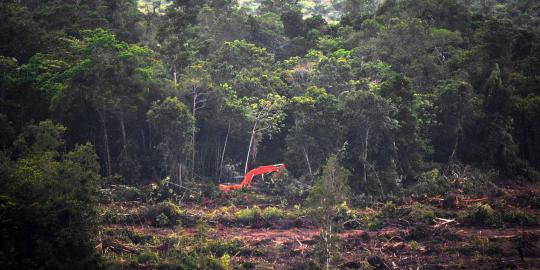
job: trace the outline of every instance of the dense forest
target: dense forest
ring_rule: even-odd
[[[479,262],[488,262],[486,269],[523,269],[540,267],[538,235],[540,198],[540,2],[529,0],[241,0],[164,0],[160,1],[112,0],[9,0],[0,2],[0,268],[5,269],[336,269],[440,269],[473,268]],[[471,244],[458,235],[460,245],[473,246],[468,253],[461,250],[432,255],[440,248],[408,234],[434,234],[432,230],[457,230],[469,226],[520,229],[518,238],[480,238]],[[277,225],[315,233],[306,244],[296,234],[286,247],[264,246],[252,251],[242,239],[227,239],[220,228],[273,228]],[[286,163],[286,172],[253,180],[256,188],[224,193],[217,186],[261,165]],[[388,259],[403,249],[392,246],[392,252],[374,251],[371,245],[394,244],[398,236],[410,252],[427,257],[413,261]],[[407,234],[379,240],[380,232],[391,226],[405,229]],[[452,252],[468,258],[456,262]],[[282,257],[280,263],[268,257]]]

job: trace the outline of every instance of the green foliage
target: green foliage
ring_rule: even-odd
[[[385,191],[395,190],[399,184],[396,167],[394,147],[394,139],[392,133],[398,123],[395,119],[391,117],[395,109],[389,101],[378,95],[369,91],[351,91],[342,95],[340,99],[339,109],[341,113],[341,118],[347,127],[345,134],[346,140],[344,158],[344,165],[349,168],[357,180],[351,184],[352,190],[373,193],[377,193],[381,196],[385,196]],[[374,161],[377,161],[378,166],[375,166]]]
[[[349,176],[349,172],[338,163],[337,157],[333,154],[327,161],[323,169],[323,173],[315,182],[310,191],[306,202],[314,209],[316,222],[327,228],[332,226],[333,220],[336,214],[336,207],[348,199],[349,188],[347,182],[347,177]]]
[[[460,217],[461,222],[471,225],[477,225],[492,226],[496,225],[500,222],[500,218],[495,210],[488,204],[483,204],[479,203],[470,207],[461,214]]]
[[[142,213],[141,214],[141,218],[150,222],[154,225],[160,227],[168,227],[177,225],[181,225],[181,218],[184,214],[184,211],[177,205],[169,201],[165,201],[151,206]]]
[[[56,124],[49,120],[47,120],[35,125],[31,125],[27,126],[14,143],[15,147],[20,154],[24,156],[49,152],[55,152],[65,143],[63,138],[67,129],[60,124]]]
[[[327,233],[321,238],[327,248],[332,245],[332,224],[358,218],[364,226],[375,228],[394,215],[425,223],[433,219],[432,210],[416,204],[407,210],[388,203],[381,212],[360,217],[343,203],[350,195],[368,201],[402,194],[402,187],[411,187],[412,194],[432,196],[453,193],[481,196],[501,194],[493,182],[519,180],[540,181],[539,107],[540,41],[538,6],[535,1],[493,1],[421,0],[383,1],[361,0],[319,1],[174,1],[143,2],[133,1],[82,0],[78,1],[3,1],[0,5],[0,191],[2,248],[17,254],[0,255],[12,264],[5,268],[66,268],[93,263],[89,240],[96,221],[95,202],[101,174],[114,189],[102,189],[102,202],[141,199],[141,192],[125,183],[139,186],[151,182],[144,197],[153,202],[191,200],[217,196],[215,179],[222,180],[254,166],[285,162],[290,175],[272,178],[270,193],[280,196],[282,205],[299,202],[311,184],[308,202]],[[228,268],[230,256],[175,251],[176,260],[130,259],[118,268],[135,268],[138,263],[173,268]],[[464,212],[463,221],[476,224],[535,223],[527,213],[477,206]],[[149,222],[163,226],[175,225],[179,217],[164,209],[154,209]],[[106,222],[134,223],[135,214],[115,209],[103,213]],[[534,198],[525,198],[525,205],[536,205]],[[32,233],[17,233],[23,229]]]
[[[380,212],[371,212],[373,213],[368,213],[361,216],[360,219],[361,226],[366,229],[371,230],[377,230],[381,228],[382,228],[383,224],[382,218]]]
[[[157,265],[160,259],[159,256],[159,254],[154,252],[144,252],[137,256],[137,261],[142,264],[147,265]]]
[[[121,253],[107,253],[104,257],[104,267],[108,269],[124,269],[127,267],[144,267],[160,269],[231,269],[231,256],[228,254],[237,254],[241,249],[241,245],[238,241],[232,240],[212,240],[198,237],[170,235],[166,236],[141,234],[127,229],[116,229],[103,232],[103,237],[108,240],[119,241],[126,244],[131,247],[128,243],[136,243],[137,254]],[[138,238],[144,239],[144,241],[130,241],[136,234]],[[155,249],[156,245],[163,248]]]
[[[318,257],[320,262],[324,267],[329,268],[335,265],[339,259],[338,240],[340,239],[333,233],[343,225],[341,224],[336,224],[335,220],[338,216],[337,206],[348,200],[350,190],[347,183],[347,179],[350,174],[347,170],[340,165],[336,156],[332,155],[327,160],[320,177],[318,177],[310,191],[306,202],[312,207],[313,221],[321,227],[321,233],[314,252]]]
[[[407,215],[407,219],[408,219],[414,222],[420,222],[428,224],[433,224],[436,217],[435,212],[429,207],[423,204],[416,202],[410,206],[409,212]]]
[[[211,57],[209,62],[214,78],[220,83],[225,82],[235,77],[241,70],[246,69],[258,68],[259,67],[268,68],[274,61],[273,55],[267,52],[266,48],[261,48],[244,40],[236,40],[232,41],[226,41],[217,49]]]
[[[262,217],[267,220],[271,220],[284,218],[286,216],[286,212],[276,207],[266,207],[262,212]]]
[[[25,149],[24,155],[2,169],[7,177],[2,184],[0,214],[2,249],[8,252],[1,254],[0,265],[5,269],[22,268],[31,268],[45,264],[58,269],[78,268],[87,269],[97,267],[99,260],[95,252],[93,239],[97,225],[96,212],[96,194],[100,185],[99,166],[93,146],[89,144],[75,146],[73,150],[67,153],[56,152],[63,144],[62,134],[65,128],[49,121],[29,126],[17,141],[18,149]]]
[[[527,226],[532,226],[536,225],[540,222],[539,221],[538,217],[533,214],[525,212],[526,211],[520,210],[516,210],[512,211],[503,211],[502,214],[502,220],[505,222]]]
[[[330,269],[338,263],[341,258],[338,247],[339,241],[339,237],[335,234],[329,233],[323,230],[320,235],[316,238],[316,242],[313,253],[317,258],[318,266],[322,269]]]
[[[103,203],[110,203],[116,201],[134,201],[142,199],[142,191],[136,187],[124,185],[114,185],[109,189],[101,189],[99,193],[99,201]]]
[[[175,182],[180,182],[182,178],[181,172],[183,166],[182,162],[186,157],[189,150],[188,142],[194,128],[195,120],[186,106],[175,97],[168,97],[164,100],[154,102],[146,114],[147,120],[154,131],[162,137],[157,147],[158,151],[162,158],[161,169],[168,175],[170,175]]]
[[[357,224],[357,214],[348,206],[347,202],[343,202],[335,207],[335,215],[334,220],[337,224],[341,225],[345,228],[354,228]]]
[[[234,214],[237,219],[242,222],[247,223],[252,222],[261,216],[261,209],[257,207],[250,207],[252,208],[248,208],[239,210]]]
[[[340,129],[337,117],[338,112],[337,107],[338,102],[336,97],[328,93],[324,89],[316,87],[309,87],[304,95],[293,97],[290,102],[289,106],[295,119],[294,124],[290,129],[286,138],[287,147],[286,156],[288,169],[294,175],[308,175],[311,179],[321,169],[329,154],[337,148],[336,131]]]
[[[435,168],[429,171],[428,171],[421,174],[418,181],[413,188],[414,192],[420,195],[426,195],[430,196],[439,195],[443,195],[447,193],[450,187],[449,188],[450,183],[441,174],[439,169]]]
[[[165,177],[167,178],[161,180],[158,184],[153,183],[145,187],[145,200],[148,202],[155,203],[159,202],[168,201],[180,203],[183,197],[189,192],[190,196],[194,196],[191,191],[187,191],[183,188],[171,181],[170,177]]]

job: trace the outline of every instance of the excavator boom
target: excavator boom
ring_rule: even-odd
[[[221,184],[219,185],[219,189],[223,192],[228,192],[233,190],[237,190],[241,189],[245,187],[250,187],[252,181],[255,176],[267,173],[274,172],[280,172],[286,169],[285,164],[277,164],[273,165],[269,165],[263,166],[250,170],[244,177],[243,181],[239,184],[235,184],[229,185]]]

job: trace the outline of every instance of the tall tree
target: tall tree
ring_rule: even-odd
[[[304,95],[293,97],[290,101],[289,112],[294,118],[294,123],[288,132],[286,140],[287,150],[286,154],[288,162],[288,168],[297,174],[307,174],[311,178],[318,174],[320,169],[329,155],[337,150],[341,135],[341,127],[338,121],[338,102],[336,97],[327,93],[324,89],[315,87],[310,87]]]
[[[72,40],[75,45],[74,52],[77,56],[75,63],[59,75],[61,84],[52,97],[54,109],[58,112],[64,112],[73,109],[79,113],[76,108],[62,105],[69,104],[75,106],[81,102],[88,104],[97,114],[102,127],[105,162],[107,177],[111,177],[113,173],[112,156],[110,141],[109,121],[114,116],[120,123],[122,147],[121,156],[124,160],[128,158],[128,139],[126,119],[129,115],[136,117],[135,113],[151,96],[151,90],[156,88],[160,82],[162,66],[155,53],[150,49],[136,45],[131,45],[120,41],[111,33],[103,29],[83,31],[83,40]]]
[[[165,173],[170,176],[175,182],[182,184],[183,180],[182,176],[186,173],[182,171],[189,149],[188,144],[189,138],[193,133],[195,121],[188,108],[175,97],[169,97],[164,100],[155,102],[147,113],[147,118],[150,125],[156,134],[160,134],[160,139],[157,148],[162,157]]]
[[[211,84],[211,77],[204,67],[204,63],[197,63],[188,67],[185,72],[181,77],[180,86],[182,90],[186,91],[192,100],[191,105],[192,115],[195,122],[195,127],[197,124],[197,112],[205,107],[210,94]],[[197,148],[195,144],[197,128],[196,127],[192,129],[191,144],[191,178],[194,178]]]
[[[285,116],[283,109],[287,101],[286,98],[276,94],[268,94],[267,98],[244,98],[245,109],[244,113],[246,118],[252,125],[248,147],[245,161],[244,174],[246,173],[249,165],[249,159],[250,155],[256,158],[257,147],[263,135],[270,136],[280,130]]]
[[[385,195],[384,188],[395,188],[397,183],[395,178],[381,179],[378,169],[390,173],[395,172],[393,161],[395,152],[392,131],[396,126],[396,121],[391,118],[395,109],[389,102],[380,96],[368,91],[351,91],[343,94],[340,98],[340,102],[339,106],[341,115],[341,121],[346,127],[346,137],[347,147],[345,163],[354,175],[360,176],[361,181],[352,183],[352,187],[359,191],[372,191],[373,187],[370,180],[374,180],[382,196]],[[374,176],[368,179],[368,175]]]

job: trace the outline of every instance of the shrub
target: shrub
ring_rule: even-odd
[[[421,174],[417,183],[413,188],[413,192],[419,195],[426,195],[430,196],[439,195],[445,194],[449,189],[449,185],[448,183],[441,174],[439,169],[435,168],[427,172]]]
[[[119,232],[120,234],[125,236],[128,239],[125,239],[135,244],[155,244],[156,240],[158,240],[155,236],[149,235],[144,234],[133,230],[128,230],[126,229]]]
[[[408,219],[413,221],[426,223],[427,224],[433,224],[434,220],[436,217],[435,212],[430,208],[429,207],[417,202],[411,205],[410,210],[410,211],[407,216]]]
[[[478,195],[482,196],[487,195],[496,195],[499,191],[498,187],[493,183],[494,179],[498,176],[496,171],[486,171],[467,165],[456,163],[451,168],[445,180],[452,185],[453,188],[465,194],[472,195]]]
[[[126,220],[125,216],[120,215],[119,211],[117,208],[113,207],[109,207],[104,209],[101,215],[102,222],[106,224],[122,224],[126,223]]]
[[[155,252],[148,251],[142,253],[138,256],[137,261],[142,264],[148,265],[152,265],[153,266],[158,264],[160,260],[159,254]]]
[[[412,250],[418,250],[420,246],[418,242],[414,240],[413,240],[409,242],[409,244]]]
[[[162,227],[180,225],[179,223],[181,216],[185,214],[180,208],[179,206],[169,201],[165,201],[152,206],[145,211],[142,215],[143,218],[150,221],[154,225]]]
[[[538,224],[538,219],[535,215],[529,214],[521,210],[516,210],[514,211],[505,211],[502,213],[502,217],[503,221],[510,223],[518,224],[527,226],[536,225]]]
[[[355,212],[350,208],[346,202],[343,202],[335,207],[335,215],[334,219],[336,230],[340,230],[344,228],[347,229],[351,229],[358,228],[359,224],[357,220],[358,220],[358,218]]]
[[[239,251],[242,246],[240,242],[236,240],[220,240],[208,239],[199,244],[197,250],[202,253],[211,254],[220,257],[226,254],[235,254]]]
[[[397,207],[393,201],[390,201],[386,202],[381,211],[382,216],[386,218],[394,218],[400,215],[400,214]]]
[[[285,217],[286,213],[282,210],[278,208],[274,207],[269,207],[265,208],[262,214],[263,217],[268,220],[275,219],[279,219]]]
[[[122,185],[112,185],[111,188],[103,189],[99,190],[98,198],[101,203],[110,203],[116,201],[134,201],[142,199],[142,194],[141,190],[137,188],[132,186]]]
[[[240,210],[235,213],[235,217],[239,220],[243,222],[250,222],[261,216],[261,212],[260,208],[256,207],[251,207],[253,208],[248,208]]]
[[[225,253],[224,255],[220,257],[219,262],[219,266],[224,270],[231,270],[233,269],[231,265],[231,257],[229,254]]]
[[[286,202],[293,202],[291,203],[299,202],[299,200],[305,196],[308,186],[301,181],[290,176],[289,176],[287,172],[280,172],[272,175],[266,189],[272,195],[280,196]]]
[[[466,210],[460,214],[460,221],[465,224],[472,225],[495,225],[499,219],[495,210],[488,204],[483,204],[479,203],[470,207]]]
[[[372,212],[374,213],[370,213],[363,215],[362,214],[361,221],[362,227],[369,230],[376,230],[382,228],[383,223],[381,217],[381,212]]]
[[[142,193],[138,188],[132,186],[122,185],[116,185],[114,186],[113,187],[113,193],[112,193],[114,201],[133,201],[141,199]]]
[[[101,185],[100,171],[98,158],[91,144],[77,145],[69,152],[59,152],[58,149],[64,149],[63,135],[65,128],[48,120],[35,125],[31,124],[24,129],[14,145],[20,152],[11,156],[13,160],[7,162],[7,157],[0,151],[0,233],[0,269],[95,269],[99,267],[99,257],[95,248],[96,244],[95,239],[98,227],[97,191]]]

